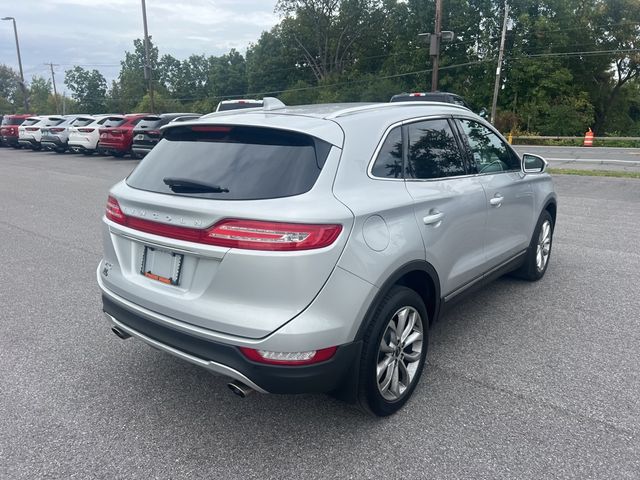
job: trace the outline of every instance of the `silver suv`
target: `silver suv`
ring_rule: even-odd
[[[97,271],[105,312],[119,338],[132,337],[231,379],[230,388],[243,397],[250,392],[293,393],[329,392],[378,416],[389,415],[402,407],[415,389],[425,363],[429,327],[453,301],[475,287],[509,271],[529,280],[539,280],[547,269],[556,214],[556,195],[543,158],[527,154],[521,160],[494,127],[465,108],[443,103],[415,102],[288,107],[266,99],[262,110],[214,113],[194,121],[164,126],[163,139],[126,179],[111,188],[104,219],[104,257]]]

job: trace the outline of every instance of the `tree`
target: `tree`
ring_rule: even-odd
[[[374,28],[369,22],[374,3],[370,0],[279,0],[275,9],[285,16],[281,24],[284,36],[290,36],[296,44],[306,63],[318,81],[323,81],[334,75],[343,73],[347,64],[353,60],[354,44],[364,33],[368,29]]]
[[[29,86],[30,102],[31,110],[40,114],[49,114],[55,111],[50,107],[49,98],[51,96],[52,86],[51,81],[43,77],[34,75]]]
[[[19,77],[15,71],[6,65],[0,65],[0,108],[3,113],[13,113],[15,103],[16,95],[19,90]]]
[[[86,70],[81,67],[77,66],[72,69],[65,72],[65,78],[64,83],[73,93],[73,97],[78,103],[78,108],[85,112],[90,114],[103,113],[106,111],[106,104],[107,82],[103,75],[97,70]]]

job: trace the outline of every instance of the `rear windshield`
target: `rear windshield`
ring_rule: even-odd
[[[136,129],[142,129],[149,130],[157,128],[167,122],[163,122],[163,120],[159,117],[143,117],[139,122]]]
[[[20,125],[22,124],[24,119],[22,118],[14,118],[4,117],[2,121],[1,125],[5,126],[8,125]]]
[[[40,119],[27,119],[20,125],[25,126],[30,126],[35,124],[41,121]]]
[[[74,122],[71,124],[75,127],[83,127],[89,125],[89,124],[94,122],[94,119],[90,118],[76,118]]]
[[[244,103],[234,102],[232,103],[221,103],[216,111],[225,111],[241,109],[262,107],[264,102],[250,103]]]
[[[44,126],[56,126],[64,122],[64,119],[60,118],[48,118],[50,119],[46,119],[43,123]]]
[[[165,132],[164,138],[144,159],[127,179],[127,184],[134,188],[160,193],[223,200],[250,200],[286,197],[301,194],[310,190],[317,179],[330,150],[330,144],[307,135],[268,128],[200,125],[174,127]]]
[[[100,124],[104,127],[115,127],[121,125],[125,120],[124,118],[120,117],[109,117],[97,122]]]

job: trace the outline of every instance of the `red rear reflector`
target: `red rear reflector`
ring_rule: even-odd
[[[338,347],[331,347],[314,351],[298,352],[277,352],[267,351],[244,347],[239,347],[240,351],[250,360],[265,364],[298,366],[319,363],[328,360],[333,357]]]
[[[78,132],[85,133],[90,133],[94,131],[96,129],[92,128],[78,128]]]
[[[197,132],[218,132],[227,133],[231,131],[231,127],[217,126],[193,126],[191,127],[190,127],[192,131]]]
[[[167,224],[125,215],[115,197],[109,196],[105,214],[108,219],[130,228],[165,237],[192,242],[239,249],[274,251],[294,251],[316,249],[329,246],[336,240],[342,229],[342,224],[302,224],[230,219],[223,220],[208,229],[200,229]]]

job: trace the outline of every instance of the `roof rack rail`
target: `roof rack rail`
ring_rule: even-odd
[[[384,102],[369,104],[348,108],[334,112],[326,117],[328,119],[337,118],[359,112],[364,111],[396,107],[419,106],[446,105],[444,106],[463,109],[469,111],[466,107],[459,105],[446,102],[430,101],[409,101],[405,102]]]

